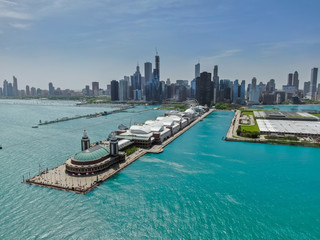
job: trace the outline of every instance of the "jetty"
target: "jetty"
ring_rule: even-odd
[[[94,174],[80,175],[76,175],[67,173],[65,163],[52,169],[43,171],[37,175],[33,177],[27,179],[23,179],[23,182],[28,184],[41,186],[50,188],[72,192],[81,194],[85,194],[89,192],[101,184],[105,181],[113,176],[123,169],[131,164],[141,157],[148,153],[153,153],[157,154],[163,152],[163,148],[180,136],[185,132],[202,120],[215,110],[211,109],[207,112],[206,112],[200,116],[183,129],[178,132],[168,139],[164,141],[160,144],[154,145],[149,149],[139,148],[133,153],[125,157],[125,160],[122,162],[116,163],[106,170],[102,172]]]
[[[58,119],[49,121],[39,122],[38,126],[46,125],[55,123],[67,121],[83,118],[92,118],[104,116],[117,113],[124,112],[128,109],[132,107],[130,106],[125,106],[118,109],[116,109],[108,112],[106,111],[95,113],[91,114],[79,115],[72,117],[65,117]]]

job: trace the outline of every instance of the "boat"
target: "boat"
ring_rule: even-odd
[[[33,128],[38,128],[38,126],[36,125],[34,126],[31,127]]]
[[[0,149],[2,149],[2,145],[0,145]]]

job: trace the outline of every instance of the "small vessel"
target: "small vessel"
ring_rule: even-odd
[[[0,149],[2,149],[2,145],[0,145]]]
[[[36,125],[34,126],[31,127],[33,128],[38,128],[38,126]]]

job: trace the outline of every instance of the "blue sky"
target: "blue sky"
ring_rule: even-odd
[[[192,80],[194,76],[194,65],[200,60],[201,71],[212,71],[214,65],[219,65],[220,78],[245,80],[249,82],[255,76],[260,81],[265,82],[274,77],[279,87],[286,82],[288,73],[298,70],[301,82],[310,80],[311,67],[320,67],[320,0],[314,0],[200,0],[196,1],[182,0],[52,0],[0,0],[0,78],[1,82],[5,79],[12,81],[12,74],[18,78],[20,90],[27,85],[48,89],[48,82],[52,81],[55,87],[80,89],[94,81],[99,81],[102,88],[106,88],[107,83],[114,79],[119,80],[125,75],[133,75],[138,61],[143,72],[143,63],[147,61],[154,63],[155,47],[159,51],[161,64],[161,80],[169,78],[173,81],[180,79]],[[304,86],[300,83],[300,89]]]

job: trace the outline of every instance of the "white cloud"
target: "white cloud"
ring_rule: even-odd
[[[199,59],[205,60],[203,61],[208,62],[217,61],[218,59],[225,58],[233,56],[242,51],[241,49],[228,49],[230,50],[226,50],[216,55],[207,57],[202,57]]]
[[[25,24],[17,23],[13,23],[9,25],[11,26],[18,29],[26,29],[30,27],[30,24]]]

